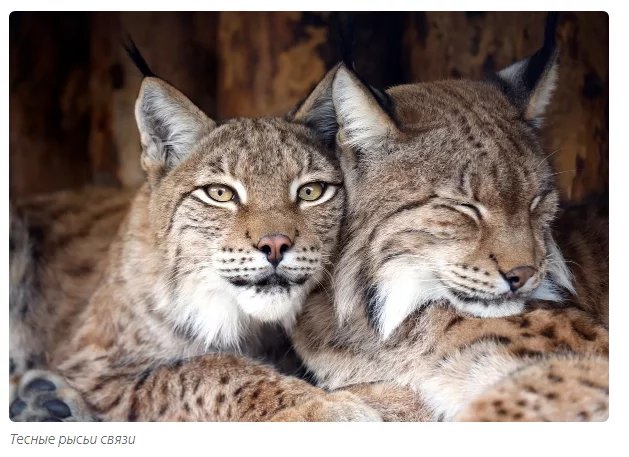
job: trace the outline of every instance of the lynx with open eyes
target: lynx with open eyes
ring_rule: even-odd
[[[221,293],[234,314],[233,323],[238,322],[237,315],[248,316],[260,322],[281,322],[289,326],[309,290],[323,279],[328,257],[333,251],[344,200],[339,169],[333,162],[318,151],[315,140],[301,144],[286,140],[298,126],[289,124],[282,120],[269,118],[231,121],[208,131],[195,146],[196,153],[162,179],[159,186],[168,189],[168,206],[174,200],[177,204],[157,229],[162,234],[165,251],[173,270],[172,286],[178,289],[175,297],[189,309],[204,295]],[[206,337],[217,333],[203,325],[217,320],[202,317],[209,311],[202,301],[191,315],[168,303],[174,319],[184,319],[180,325]],[[158,203],[160,188],[156,188],[154,198]],[[226,323],[218,321],[224,332]]]
[[[152,73],[133,45],[129,52],[145,76],[134,108],[142,146],[141,162],[147,181],[134,193],[117,190],[95,189],[53,194],[16,203],[11,214],[11,380],[10,417],[17,421],[73,421],[77,420],[150,421],[349,420],[380,421],[380,414],[349,392],[329,393],[295,377],[281,375],[272,365],[294,374],[300,364],[291,355],[286,335],[310,292],[327,279],[346,205],[342,174],[331,144],[334,132],[308,121],[312,101],[309,97],[295,111],[280,117],[235,118],[218,125],[175,88]]]

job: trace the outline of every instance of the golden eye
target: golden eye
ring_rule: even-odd
[[[235,192],[229,187],[224,185],[218,184],[211,184],[205,188],[205,191],[210,198],[216,201],[221,202],[226,202],[231,200],[235,197]]]
[[[316,182],[311,182],[313,183],[308,183],[300,187],[298,191],[298,196],[301,200],[308,201],[314,201],[320,198],[323,194],[326,186],[322,183]]]

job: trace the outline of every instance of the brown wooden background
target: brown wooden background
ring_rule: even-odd
[[[10,19],[10,195],[14,197],[95,183],[103,185],[134,186],[143,180],[139,162],[139,139],[132,110],[142,77],[122,50],[121,41],[128,31],[133,37],[154,72],[171,82],[214,118],[279,114],[298,102],[339,58],[335,32],[339,18],[337,13],[277,12],[205,12],[201,13],[137,12],[59,13],[12,13]],[[386,86],[404,82],[425,81],[450,77],[480,77],[485,72],[499,69],[534,52],[542,42],[544,12],[437,12],[387,13],[358,13],[357,18],[356,65],[370,83]],[[563,12],[557,36],[562,46],[559,86],[546,123],[546,146],[556,166],[558,183],[566,199],[577,201],[608,190],[608,15],[602,12]]]

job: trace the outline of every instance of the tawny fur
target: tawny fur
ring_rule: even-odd
[[[511,100],[500,84],[468,81],[445,81],[393,87],[387,91],[393,108],[388,112],[376,102],[371,93],[351,71],[341,67],[333,83],[333,98],[340,125],[339,138],[349,209],[343,230],[343,250],[334,268],[334,300],[322,293],[311,296],[292,335],[292,342],[319,385],[335,390],[360,383],[390,383],[411,388],[419,395],[431,420],[605,420],[608,413],[608,354],[606,252],[592,254],[607,244],[605,228],[591,233],[587,222],[575,221],[572,210],[562,214],[565,222],[557,224],[558,196],[547,154],[543,151],[537,128],[541,109],[530,104],[547,103],[556,69],[544,69],[531,96]],[[505,273],[518,266],[526,266],[534,273],[524,287],[510,291]],[[521,83],[516,64],[502,85]],[[548,66],[556,66],[556,54],[548,53]],[[564,246],[556,245],[554,229],[564,231],[557,238]],[[561,252],[562,246],[571,261],[566,263]]]
[[[86,393],[112,411],[109,416],[131,419],[206,420],[265,419],[278,412],[272,420],[354,420],[370,416],[357,402],[359,398],[379,411],[383,420],[605,420],[608,404],[606,378],[608,343],[605,281],[595,279],[602,268],[575,274],[577,294],[588,293],[583,303],[572,295],[570,275],[548,229],[558,205],[551,172],[535,133],[499,90],[484,83],[457,82],[404,86],[389,90],[395,109],[391,119],[347,71],[336,91],[344,91],[331,105],[329,80],[314,92],[323,101],[307,102],[301,108],[322,110],[323,116],[304,115],[301,119],[329,133],[334,128],[329,116],[335,109],[340,121],[343,165],[351,207],[345,226],[344,250],[335,273],[336,306],[327,290],[316,292],[309,301],[292,339],[320,386],[348,390],[327,398],[292,378],[280,377],[268,368],[240,358],[209,355],[183,362],[173,361],[140,373],[115,372],[105,383],[108,388],[70,376]],[[472,290],[488,281],[487,289],[476,295],[474,306],[439,295],[407,297],[404,285],[417,284],[416,265],[433,270],[436,259],[448,259],[439,267],[467,282],[464,289]],[[519,265],[530,265],[538,270],[529,287],[512,300],[492,300],[484,312],[482,296],[493,293],[486,276],[499,283],[501,273]],[[431,208],[422,208],[435,192],[453,200],[472,196],[483,201],[482,209],[493,216],[488,222],[460,207],[454,216],[444,200]],[[579,262],[590,243],[579,241],[578,231],[570,230],[566,237],[558,236],[571,262]],[[531,300],[539,289],[552,300],[570,300],[585,311]],[[202,398],[202,410],[177,400],[175,391],[187,398],[189,386]],[[531,99],[546,106],[551,87],[537,88]],[[522,111],[535,126],[543,107],[523,106]],[[220,373],[230,369],[242,391],[223,384]],[[285,389],[298,407],[284,410]],[[164,392],[159,407],[147,400],[157,392]],[[395,307],[397,292],[404,305],[390,313],[385,307]],[[516,314],[523,310],[522,316],[482,319],[468,314],[486,317]],[[88,369],[101,369],[100,360],[97,356]],[[536,204],[531,204],[540,190],[547,190]],[[374,111],[375,117],[360,117],[364,111]],[[190,384],[202,372],[204,382]],[[65,362],[64,371],[73,372],[71,362]],[[163,170],[148,171],[158,178]],[[483,226],[480,238],[474,224]],[[569,404],[575,396],[585,401]],[[539,214],[531,220],[534,205]],[[543,74],[554,76],[554,68]],[[389,261],[393,269],[382,268]]]
[[[350,392],[329,394],[297,378],[282,375],[271,366],[268,354],[282,349],[282,336],[289,330],[308,293],[325,279],[336,245],[345,199],[339,167],[323,133],[308,123],[306,104],[289,118],[234,119],[218,127],[177,90],[157,78],[145,78],[135,109],[142,140],[142,162],[148,182],[135,192],[89,189],[14,202],[11,217],[11,368],[16,398],[14,420],[41,420],[42,405],[52,397],[67,401],[82,420],[147,421],[382,420],[377,412]],[[292,242],[275,271],[256,244],[267,234],[285,234]],[[298,186],[312,181],[327,183],[320,204],[295,200]],[[239,199],[217,203],[204,193],[204,186],[217,182],[232,187]],[[34,394],[33,376],[44,377],[44,393]],[[37,368],[47,368],[49,375],[28,370]],[[273,282],[264,281],[273,273]]]
[[[49,349],[60,347],[80,322],[77,317],[82,311],[103,277],[108,260],[108,251],[121,223],[129,209],[134,190],[122,190],[102,188],[86,188],[79,191],[66,191],[12,201],[10,216],[10,374],[21,373],[28,369],[48,367],[52,356]]]
[[[526,367],[512,374],[472,401],[457,417],[457,421],[485,421],[498,422],[511,421],[544,422],[569,420],[574,421],[604,421],[608,420],[609,400],[609,365],[607,357],[593,356],[587,358],[566,356],[546,360]]]

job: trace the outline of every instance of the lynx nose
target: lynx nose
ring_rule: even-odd
[[[529,279],[535,275],[536,269],[532,267],[528,266],[521,266],[515,268],[504,274],[505,278],[509,284],[511,291],[515,291],[519,289],[524,286]]]
[[[267,258],[272,265],[276,267],[281,262],[283,254],[292,246],[292,241],[288,236],[281,234],[270,234],[262,237],[257,244],[258,249],[266,254]]]

